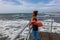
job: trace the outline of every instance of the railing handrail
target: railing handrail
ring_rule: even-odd
[[[29,24],[29,22],[21,31],[20,29],[18,34],[14,36],[15,37],[10,40],[16,40],[16,39],[24,30]]]
[[[28,24],[29,29],[29,33],[27,35],[25,40],[30,40],[31,32],[30,24],[29,26]]]

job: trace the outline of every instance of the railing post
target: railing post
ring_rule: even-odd
[[[52,16],[51,27],[51,33],[52,33],[53,21],[54,20]]]
[[[26,39],[25,37],[25,40],[31,40],[31,30],[30,25],[28,25],[29,30],[29,34],[28,32]]]
[[[30,40],[31,40],[31,29],[29,24],[29,27],[30,31],[29,29]]]

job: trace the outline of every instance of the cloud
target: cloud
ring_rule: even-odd
[[[36,4],[41,3],[45,4],[51,2],[53,0],[22,0],[28,3]]]
[[[21,4],[20,1],[16,0],[2,0],[3,2],[7,4],[10,3],[17,5],[20,5]]]
[[[33,11],[34,10],[38,10],[40,12],[55,12],[60,11],[60,0],[47,0],[49,1],[45,0],[47,1],[43,0],[38,1],[40,0],[38,0],[37,3],[33,2],[35,1],[31,2],[32,0],[26,1],[28,0],[0,0],[0,13],[22,13],[20,12],[25,13],[29,13]]]

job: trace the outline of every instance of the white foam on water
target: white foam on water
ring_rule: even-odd
[[[10,20],[0,20],[0,34],[2,34],[4,36],[10,36],[7,38],[13,38],[14,36],[14,34],[15,36],[17,32],[18,33],[21,29],[22,31],[22,29],[25,25],[29,23],[29,21],[25,20],[14,20],[16,21]],[[39,31],[46,32],[51,32],[51,22],[47,22],[41,21],[42,22],[44,26],[43,27],[39,27]],[[56,33],[54,32],[60,33],[60,27],[53,27],[52,32],[53,32]],[[23,33],[19,35],[26,36],[29,31],[28,32],[29,28],[27,27],[23,32]],[[53,25],[54,26],[60,26],[60,23],[58,23],[54,22]],[[44,21],[53,21],[50,19],[46,20]],[[54,30],[54,28],[55,28],[55,29]]]
[[[19,20],[14,21],[8,20],[9,21],[5,20],[0,20],[0,34],[2,34],[4,36],[9,36],[9,38],[12,38],[14,34],[15,36],[17,31],[18,33],[18,30],[22,30],[22,29],[28,22],[29,21]]]
[[[39,27],[39,31],[42,31],[42,32],[53,32],[53,33],[60,33],[60,23],[56,23],[56,22],[54,22],[54,20],[50,19],[42,21],[42,22],[44,26],[41,27]],[[51,29],[51,24],[53,20],[52,29]],[[48,21],[47,23],[46,21]],[[51,22],[50,21],[51,21]],[[52,31],[51,31],[52,30]]]

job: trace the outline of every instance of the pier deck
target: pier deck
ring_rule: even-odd
[[[39,36],[40,40],[60,40],[60,34],[54,33],[42,32],[37,33],[39,34]],[[33,36],[32,40],[35,40]]]

